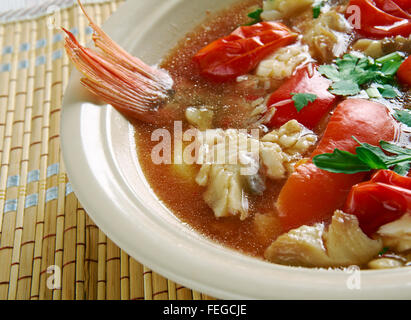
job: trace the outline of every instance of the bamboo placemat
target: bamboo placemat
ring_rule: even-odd
[[[0,182],[0,299],[132,299],[137,300],[162,299],[199,300],[212,298],[186,288],[162,277],[128,256],[103,234],[89,217],[75,196],[68,181],[60,150],[60,115],[63,92],[69,80],[71,65],[63,49],[63,36],[59,30],[50,28],[51,15],[35,16],[22,12],[18,21],[12,19],[13,14],[0,15],[0,61],[0,157],[1,161]],[[83,44],[90,40],[92,32],[77,5],[60,10],[61,25],[73,32]],[[98,24],[103,23],[124,0],[113,0],[86,5],[86,9]],[[60,3],[68,0],[55,0]]]

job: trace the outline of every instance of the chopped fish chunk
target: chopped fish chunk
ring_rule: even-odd
[[[205,107],[198,108],[192,107],[190,107],[186,109],[185,114],[187,121],[192,125],[200,130],[202,130],[211,129],[214,115],[213,111]]]
[[[293,73],[295,69],[299,66],[304,64],[311,60],[308,45],[295,44],[289,46],[278,49],[275,53],[269,56],[265,59],[261,61],[256,70],[256,74],[257,76],[266,78],[283,79],[290,77]]]
[[[316,135],[306,129],[295,120],[291,120],[280,128],[269,133],[260,140],[256,137],[250,135],[245,131],[230,129],[226,130],[218,129],[199,132],[197,140],[201,142],[198,148],[197,162],[201,167],[196,179],[197,184],[207,188],[204,194],[204,200],[212,209],[216,217],[238,216],[243,220],[249,216],[248,199],[248,194],[262,194],[265,189],[263,176],[273,180],[283,179],[293,172],[294,164],[303,158],[303,156],[316,141]]]
[[[324,223],[320,223],[310,226],[305,225],[297,229],[294,229],[276,239],[265,252],[266,259],[275,263],[298,266],[315,267],[330,267],[339,266],[360,265],[366,263],[378,254],[383,246],[381,239],[374,240],[365,235],[359,227],[358,221],[356,217],[337,210],[334,214],[330,225],[327,231]]]
[[[263,11],[261,15],[262,18],[267,21],[273,21],[294,16],[299,14],[303,11],[310,8],[314,1],[315,0],[274,0],[276,1],[268,0],[263,1]]]
[[[311,55],[315,58],[320,59],[323,61],[331,61],[333,58],[341,56],[347,49],[350,43],[350,38],[349,33],[352,27],[348,22],[343,15],[333,10],[331,10],[320,15],[315,21],[305,20],[296,27],[301,30],[303,34],[303,42],[309,45]]]
[[[406,214],[397,220],[382,226],[381,226],[377,233],[381,236],[385,246],[393,249],[398,252],[402,252],[407,251],[411,249],[411,214]]]

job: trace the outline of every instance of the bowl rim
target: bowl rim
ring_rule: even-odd
[[[350,288],[347,284],[354,275],[341,270],[311,269],[276,265],[243,255],[230,249],[224,248],[210,241],[190,234],[190,230],[174,230],[168,225],[169,221],[150,215],[146,207],[144,198],[136,198],[118,165],[118,155],[134,158],[128,161],[137,161],[133,155],[131,137],[133,128],[118,112],[109,107],[99,107],[79,85],[80,74],[75,70],[71,76],[69,84],[65,92],[61,117],[61,129],[62,153],[69,180],[76,195],[92,219],[109,238],[132,257],[146,266],[171,280],[198,291],[223,299],[402,299],[411,297],[411,267],[389,270],[359,270],[361,289]],[[127,26],[148,32],[159,19],[172,10],[186,10],[188,1],[192,2],[191,7],[205,7],[201,0],[158,0],[146,1],[126,1],[109,19],[104,25],[104,30],[126,49],[130,49],[130,30]],[[152,12],[153,22],[147,23],[147,12]],[[220,0],[210,0],[210,6]],[[227,4],[237,0],[226,0]]]

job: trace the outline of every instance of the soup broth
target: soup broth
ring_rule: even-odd
[[[242,220],[235,216],[218,218],[203,198],[207,188],[195,182],[200,169],[200,165],[172,164],[155,164],[151,157],[152,151],[159,142],[152,139],[152,134],[159,126],[134,121],[137,150],[138,156],[145,176],[158,197],[180,220],[207,237],[221,244],[255,257],[263,259],[265,251],[276,239],[286,231],[278,221],[277,199],[287,179],[265,180],[265,191],[261,195],[249,194],[248,199],[249,218]],[[246,25],[250,20],[246,15],[262,6],[262,1],[251,0],[240,3],[224,11],[211,15],[179,43],[162,62],[161,67],[169,72],[174,81],[176,90],[175,102],[183,120],[183,131],[192,127],[184,117],[184,112],[188,107],[211,106],[214,113],[212,128],[250,128],[250,114],[255,106],[254,101],[258,98],[266,98],[283,84],[286,79],[265,79],[263,86],[251,81],[255,75],[249,75],[247,81],[214,82],[204,78],[193,60],[193,56],[208,44],[231,33],[237,27]],[[333,109],[311,130],[319,139],[315,142],[303,156],[308,157],[317,146],[323,135],[334,109],[343,99],[338,97]],[[315,23],[309,10],[307,14],[301,14],[296,18],[286,18],[282,20],[286,25],[300,31],[310,28],[310,24]],[[407,107],[408,93],[405,89],[395,98],[379,100],[392,111],[399,107],[403,109]],[[355,49],[354,45],[362,37],[353,33],[348,33],[339,40],[347,43],[346,47],[338,56]],[[398,126],[395,141],[402,146],[409,145],[409,129],[405,126]],[[313,53],[310,58],[318,65],[329,63],[333,60],[331,56],[325,56],[320,52]],[[408,262],[409,253],[397,253],[389,249],[385,249],[384,254]],[[263,135],[270,131],[264,126],[257,127]],[[173,134],[174,124],[163,126]],[[298,38],[297,44],[304,45],[304,39]],[[331,218],[324,221],[326,228],[331,222]],[[371,173],[366,175],[365,181],[371,177]],[[362,267],[367,268],[367,264],[363,264]],[[255,85],[250,87],[250,82]]]

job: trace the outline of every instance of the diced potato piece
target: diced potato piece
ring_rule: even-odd
[[[383,56],[382,43],[382,42],[378,40],[364,39],[359,39],[359,40],[355,42],[353,46],[353,50],[361,52],[368,56],[375,58],[379,58],[379,57]]]
[[[361,265],[369,261],[378,254],[382,248],[382,241],[368,238],[359,227],[357,218],[353,215],[349,215],[337,210],[332,218],[332,222],[327,231],[323,223],[316,224],[313,226],[303,226],[297,229],[294,229],[279,237],[268,248],[265,253],[265,258],[270,261],[276,263],[298,266],[315,267],[332,267],[356,265]]]
[[[198,173],[198,171],[196,167],[192,165],[184,164],[186,163],[178,164],[173,163],[171,167],[173,171],[173,173],[177,175],[181,178],[188,182],[195,182],[196,177]]]
[[[378,58],[391,53],[398,51],[405,52],[411,55],[411,36],[407,38],[400,36],[395,36],[397,37],[385,38],[380,40],[366,39],[360,39],[356,41],[353,45],[353,49],[363,53],[374,58]]]
[[[411,249],[411,214],[406,214],[397,220],[382,226],[381,226],[377,233],[381,236],[385,246],[390,248],[398,252],[402,252],[407,251]]]
[[[204,107],[198,108],[192,107],[190,107],[186,109],[185,115],[188,122],[192,125],[200,130],[204,130],[213,128],[212,127],[212,123],[214,115],[213,111]]]
[[[196,183],[195,180],[199,170],[197,166],[185,162],[184,156],[183,152],[173,152],[172,157],[172,162],[169,168],[173,174],[190,183]],[[179,141],[181,142],[175,141],[176,147],[175,151],[181,148],[181,151],[185,150],[185,148],[189,146],[191,142],[185,141]]]
[[[265,20],[272,21],[291,17],[297,15],[303,11],[311,7],[315,0],[265,0],[263,3],[263,12],[260,16]]]

